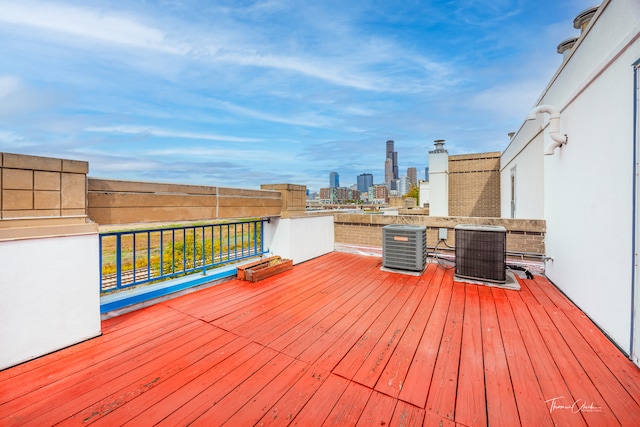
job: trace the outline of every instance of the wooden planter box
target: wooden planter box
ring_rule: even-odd
[[[292,268],[292,260],[286,259],[282,259],[279,255],[266,258],[237,267],[237,278],[243,280],[255,282],[288,270]]]

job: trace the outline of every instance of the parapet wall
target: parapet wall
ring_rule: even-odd
[[[91,219],[101,225],[114,224],[146,223],[174,221],[179,222],[231,218],[276,216],[280,215],[282,207],[282,196],[280,191],[268,190],[253,190],[191,185],[147,183],[143,182],[108,180],[88,178],[88,214]]]
[[[56,217],[86,215],[86,175],[88,171],[88,162],[4,153],[0,153],[0,186],[1,190],[0,219],[44,217]]]
[[[455,246],[455,238],[454,227],[459,224],[488,225],[498,225],[507,228],[507,251],[514,252],[529,253],[543,255],[545,251],[544,239],[546,226],[544,220],[532,220],[472,217],[435,217],[420,215],[391,215],[334,213],[334,223],[335,243],[342,244],[359,245],[377,247],[382,247],[382,227],[391,224],[419,225],[427,227],[427,245],[433,247],[438,241],[438,234],[440,227],[448,230],[447,242],[451,245]]]

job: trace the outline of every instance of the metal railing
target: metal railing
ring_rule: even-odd
[[[206,270],[244,259],[261,255],[267,252],[264,248],[264,224],[269,220],[263,219],[236,222],[113,232],[100,233],[100,251],[101,293],[105,293],[198,272],[206,274]]]

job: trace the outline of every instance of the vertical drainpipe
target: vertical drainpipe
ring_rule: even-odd
[[[633,64],[634,69],[633,90],[634,95],[633,104],[633,180],[632,187],[633,191],[632,198],[632,260],[631,293],[630,322],[630,357],[632,361],[635,356],[634,340],[635,330],[635,322],[634,313],[636,305],[635,299],[636,289],[636,269],[637,258],[636,254],[637,226],[638,219],[637,204],[637,189],[638,172],[637,168],[638,158],[638,154],[637,150],[638,146],[638,98],[640,94],[638,91],[640,63],[640,59]]]

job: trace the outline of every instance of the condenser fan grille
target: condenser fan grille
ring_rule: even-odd
[[[505,283],[506,279],[506,231],[505,227],[494,226],[459,225],[455,227],[455,235],[456,275],[463,278],[483,280],[498,283]]]

